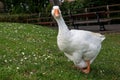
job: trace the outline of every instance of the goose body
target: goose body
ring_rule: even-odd
[[[65,56],[69,57],[67,58],[74,62],[75,66],[80,69],[85,73],[89,73],[90,71],[90,65],[94,60],[99,53],[99,52],[101,48],[101,44],[104,39],[105,39],[104,35],[102,35],[98,33],[94,33],[89,31],[81,30],[69,30],[62,17],[61,12],[58,6],[53,6],[52,13],[53,16],[57,22],[59,31],[58,29],[57,43],[59,48],[63,53],[64,51]],[[85,70],[83,69],[86,68]]]

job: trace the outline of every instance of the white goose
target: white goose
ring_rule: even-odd
[[[87,73],[91,72],[90,71],[90,65],[94,60],[98,54],[101,48],[101,42],[105,39],[104,35],[102,35],[98,33],[94,33],[89,31],[79,30],[69,30],[62,17],[61,12],[59,8],[59,6],[53,6],[52,12],[51,10],[52,15],[57,22],[59,28],[58,28],[59,30],[57,38],[57,43],[60,50],[64,52],[65,56],[67,56],[70,60],[74,62],[75,66],[75,67],[79,68],[82,72]]]

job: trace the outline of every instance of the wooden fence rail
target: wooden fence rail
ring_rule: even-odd
[[[83,20],[85,20],[81,17],[80,16],[80,15],[84,16],[85,15],[85,19],[86,21],[89,20],[89,16],[87,16],[84,14],[90,14],[96,12],[104,12],[105,15],[101,17],[103,18],[110,19],[112,21],[116,20],[120,20],[120,4],[114,4],[112,5],[99,6],[95,7],[86,8],[82,9],[85,10],[81,12],[81,9],[72,10],[62,11],[63,16],[65,20],[67,23],[68,24],[70,24],[74,21]],[[30,23],[44,25],[49,25],[53,26],[55,23],[54,18],[53,20],[52,16],[46,17],[47,16],[42,16],[41,18],[40,16],[38,20],[38,18],[34,18],[30,17],[27,19],[27,23]],[[77,17],[73,19],[75,20],[72,20],[71,16],[75,16]],[[66,13],[68,14],[63,14]],[[78,14],[79,16],[77,16]],[[48,19],[49,17],[49,21]]]

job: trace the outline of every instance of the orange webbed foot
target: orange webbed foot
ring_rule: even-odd
[[[87,67],[88,68],[83,68],[82,71],[83,73],[88,74],[90,71],[90,61],[86,61]]]

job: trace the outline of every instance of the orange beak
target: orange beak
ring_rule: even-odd
[[[56,9],[54,10],[54,14],[57,18],[59,15],[60,14],[58,9]]]

